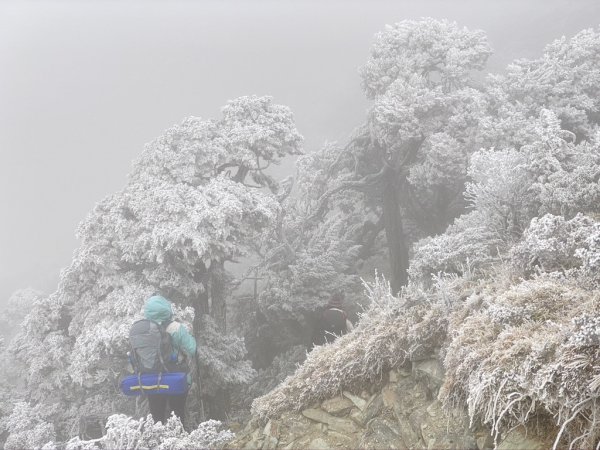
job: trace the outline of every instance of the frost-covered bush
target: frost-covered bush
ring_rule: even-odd
[[[497,439],[501,432],[517,425],[526,425],[535,417],[547,424],[555,423],[561,429],[555,443],[562,445],[579,442],[579,446],[588,447],[598,439],[598,402],[600,398],[600,367],[595,363],[600,355],[600,348],[595,344],[599,331],[598,304],[599,292],[582,289],[576,280],[545,276],[518,283],[500,285],[489,282],[478,294],[478,302],[456,310],[449,319],[448,334],[452,337],[445,353],[446,378],[439,397],[448,406],[466,406],[473,421],[489,424]]]
[[[77,437],[70,439],[66,445],[66,450],[105,450],[120,449],[124,450],[145,449],[175,450],[221,448],[228,442],[233,439],[234,434],[228,430],[222,430],[222,423],[213,419],[202,423],[190,433],[186,432],[177,416],[171,416],[165,424],[154,422],[151,416],[137,420],[121,414],[109,416],[106,426],[106,434],[101,438],[88,441],[84,441]]]
[[[300,364],[306,359],[307,351],[306,347],[302,345],[298,345],[291,348],[275,357],[269,366],[263,369],[258,369],[256,378],[248,385],[242,386],[239,393],[237,393],[239,407],[243,408],[247,414],[253,400],[266,394],[278,386],[282,381],[295,372]]]
[[[529,193],[531,181],[528,176],[527,169],[527,161],[526,156],[512,149],[500,150],[491,149],[478,151],[472,155],[468,171],[471,180],[466,186],[466,196],[475,210],[479,212],[488,231],[494,231],[507,240],[521,232],[531,216],[532,200]]]
[[[579,139],[589,139],[598,123],[598,111],[600,107],[600,67],[598,63],[600,58],[600,33],[597,28],[583,30],[571,38],[563,37],[546,46],[541,57],[533,60],[521,59],[516,61],[508,66],[505,74],[491,77],[490,83],[494,87],[500,86],[505,95],[527,116],[536,116],[541,107],[554,111],[564,127],[576,134]]]
[[[534,217],[523,235],[523,239],[511,249],[511,260],[514,266],[526,271],[530,271],[536,267],[545,272],[564,271],[581,267],[583,263],[582,255],[589,255],[586,261],[593,260],[592,251],[589,246],[593,241],[589,242],[590,237],[600,235],[600,223],[580,213],[569,221],[563,217],[547,214],[541,217]]]
[[[214,393],[216,389],[231,385],[248,384],[256,375],[256,371],[251,366],[251,362],[244,359],[246,355],[246,350],[243,339],[231,334],[223,335],[210,317],[204,317],[202,323],[202,335],[198,337],[198,349],[197,353],[199,360],[206,371],[206,376],[202,388],[204,392]]]
[[[533,217],[549,213],[570,218],[581,212],[590,214],[599,212],[600,196],[600,186],[597,179],[600,168],[600,146],[597,139],[574,144],[572,133],[563,129],[557,116],[550,110],[542,109],[537,116],[529,118],[530,129],[528,137],[517,149],[511,148],[480,150],[472,155],[468,171],[470,180],[466,187],[466,195],[473,208],[486,216],[490,228],[504,235],[506,240],[518,238]]]
[[[538,117],[531,119],[531,140],[519,149],[481,150],[471,155],[468,171],[470,180],[466,186],[466,197],[474,210],[460,217],[441,235],[425,238],[415,244],[409,273],[413,281],[428,281],[432,274],[440,272],[461,273],[466,266],[481,267],[493,261],[500,254],[506,252],[532,222],[523,243],[514,252],[530,255],[532,260],[519,262],[524,267],[535,260],[537,264],[545,263],[545,271],[552,264],[557,267],[564,263],[571,267],[577,259],[574,253],[586,231],[592,232],[590,223],[579,223],[582,219],[576,219],[557,235],[552,244],[548,239],[534,240],[537,234],[550,233],[540,228],[551,226],[548,218],[537,222],[537,216],[549,212],[566,215],[567,219],[553,219],[566,221],[580,211],[596,214],[600,200],[600,187],[595,179],[600,168],[600,147],[593,142],[583,142],[576,145],[569,141],[569,133],[562,130],[556,115],[549,110],[541,110]],[[560,233],[570,233],[574,228],[581,228],[578,237],[573,236],[576,242],[567,242]],[[567,257],[573,260],[563,261]]]
[[[298,411],[317,401],[333,396],[344,389],[359,390],[380,380],[384,370],[402,365],[409,360],[423,355],[440,345],[445,332],[444,306],[439,303],[423,303],[424,298],[418,298],[423,293],[406,291],[401,297],[396,297],[391,294],[389,284],[377,278],[373,285],[366,285],[367,294],[370,299],[370,305],[353,331],[337,339],[332,343],[317,347],[307,355],[306,361],[280,385],[268,394],[255,400],[252,405],[253,414],[261,418],[275,417],[283,411],[288,410]]]
[[[583,276],[592,281],[593,284],[597,286],[600,285],[600,224],[595,223],[592,230],[586,235],[584,245],[580,248],[576,250],[575,256],[579,257],[582,261],[580,271]]]
[[[584,314],[571,320],[575,330],[569,338],[568,343],[575,346],[583,346],[600,345],[600,317]]]
[[[15,450],[40,448],[50,441],[56,440],[56,432],[52,420],[52,414],[57,412],[57,408],[50,409],[38,406],[32,406],[26,402],[17,402],[10,416],[2,421],[2,428],[7,429],[10,433],[4,445],[5,450]]]
[[[423,239],[415,244],[413,251],[414,255],[410,265],[409,272],[412,282],[421,282],[427,285],[431,282],[432,276],[441,272],[448,273],[462,274],[467,270],[472,270],[484,267],[497,259],[498,250],[505,246],[500,234],[490,227],[485,217],[477,210],[456,219],[454,224],[450,225],[444,234],[437,236]]]

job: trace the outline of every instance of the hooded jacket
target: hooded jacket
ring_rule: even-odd
[[[171,337],[171,342],[175,350],[185,353],[190,362],[195,357],[197,346],[196,341],[193,336],[189,333],[186,327],[179,322],[173,321],[167,326],[166,331]],[[146,319],[153,320],[161,325],[172,320],[172,312],[171,303],[162,296],[156,295],[149,298],[146,302],[144,308],[144,315]]]

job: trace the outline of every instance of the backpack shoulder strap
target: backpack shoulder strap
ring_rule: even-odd
[[[342,309],[336,308],[328,308],[328,310],[340,312],[344,318],[345,319],[347,319],[347,315],[346,314]]]

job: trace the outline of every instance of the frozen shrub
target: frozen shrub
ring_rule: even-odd
[[[118,449],[126,450],[143,449],[175,450],[194,449],[205,449],[222,447],[235,436],[229,430],[220,430],[222,422],[211,420],[202,423],[190,433],[186,432],[178,418],[172,415],[164,425],[160,422],[155,423],[150,416],[136,420],[121,414],[109,416],[106,427],[107,433],[101,438],[84,442],[78,436],[70,440],[66,446],[66,450],[85,450]]]
[[[255,377],[256,373],[252,367],[250,361],[244,359],[246,350],[243,339],[231,334],[224,334],[220,333],[217,325],[213,319],[206,315],[202,319],[202,333],[197,353],[198,357],[210,378],[209,382],[205,382],[203,388],[211,391],[220,387],[248,383]]]
[[[531,180],[528,174],[527,159],[521,152],[511,149],[497,150],[493,149],[476,151],[471,157],[468,173],[471,181],[466,184],[466,197],[481,217],[480,224],[488,231],[493,230],[501,236],[504,240],[508,240],[519,233],[529,221],[531,215],[532,205],[535,200],[530,193]]]
[[[566,220],[564,217],[547,214],[539,218],[533,218],[528,229],[524,233],[522,240],[511,249],[511,261],[515,267],[527,273],[535,269],[543,272],[562,271],[576,271],[593,278],[600,260],[600,225],[591,218],[582,214],[578,214],[570,220]]]
[[[258,370],[258,374],[251,384],[240,386],[239,398],[240,406],[247,410],[254,399],[263,395],[272,390],[286,378],[293,373],[306,358],[306,347],[302,345],[298,345],[275,357],[270,365],[263,369]]]
[[[428,285],[432,276],[440,272],[462,274],[468,265],[471,269],[484,267],[496,259],[498,248],[504,246],[499,234],[489,227],[484,216],[477,211],[458,217],[453,225],[449,226],[445,233],[435,237],[423,239],[415,244],[414,256],[409,269],[409,273],[413,282],[423,282]]]
[[[268,394],[255,400],[252,405],[253,414],[263,419],[276,416],[286,410],[299,411],[314,402],[334,395],[344,389],[359,390],[369,383],[375,383],[382,378],[384,370],[402,365],[413,358],[426,354],[441,343],[445,334],[446,322],[443,307],[438,304],[425,303],[417,297],[420,292],[404,291],[400,297],[396,297],[391,294],[389,286],[384,280],[377,279],[374,283],[366,286],[370,304],[354,331],[339,338],[332,343],[317,347],[307,355],[306,361],[280,385]]]
[[[46,443],[56,439],[56,433],[50,419],[52,411],[44,410],[38,406],[32,406],[25,402],[16,403],[11,415],[4,421],[3,426],[8,430],[9,434],[4,446],[5,450],[14,450],[38,448],[42,447]]]
[[[582,261],[580,272],[586,279],[591,281],[594,286],[600,286],[600,223],[595,223],[593,227],[585,237],[584,245],[576,250],[575,256],[579,257]]]
[[[576,330],[569,338],[568,343],[575,346],[583,346],[600,345],[600,317],[596,316],[592,316],[585,314],[578,317],[573,318],[572,322]]]
[[[452,337],[445,354],[446,379],[439,396],[446,405],[467,407],[471,419],[490,425],[497,438],[501,431],[526,423],[535,416],[551,422],[553,417],[561,431],[556,439],[556,444],[565,445],[576,440],[584,446],[590,446],[598,436],[597,405],[600,382],[600,367],[594,364],[600,354],[596,341],[600,332],[597,308],[598,292],[582,289],[574,279],[543,276],[509,286],[495,286],[491,284],[481,292],[479,306],[471,311],[457,309],[449,320],[448,334]]]

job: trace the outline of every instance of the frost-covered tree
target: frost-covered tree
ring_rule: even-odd
[[[0,333],[9,341],[25,317],[32,307],[34,302],[45,295],[40,291],[29,287],[30,288],[20,289],[14,292],[9,298],[4,308],[4,313],[0,318]]]
[[[406,282],[410,244],[417,238],[443,230],[449,221],[463,210],[463,191],[469,154],[474,151],[474,130],[485,111],[483,94],[472,78],[475,71],[483,69],[490,51],[483,33],[461,29],[454,23],[426,19],[399,23],[378,34],[369,59],[361,71],[364,91],[374,102],[365,124],[357,130],[345,146],[330,143],[298,159],[296,186],[291,195],[281,199],[283,214],[275,232],[261,243],[262,263],[258,269],[263,283],[254,315],[255,320],[248,332],[250,345],[270,354],[260,360],[260,368],[272,375],[272,368],[266,368],[276,355],[297,355],[291,349],[300,344],[310,343],[311,324],[334,290],[346,292],[346,306],[352,310],[365,301],[361,293],[360,276],[371,278],[375,268],[391,273],[393,287],[396,291]],[[278,363],[283,369],[292,366]],[[279,373],[268,378],[281,378]]]
[[[58,408],[39,405],[32,407],[27,402],[17,402],[10,417],[3,421],[3,427],[11,431],[4,445],[5,450],[13,450],[41,448],[47,443],[56,440],[56,432],[51,420],[51,415],[57,413]]]
[[[597,411],[600,374],[593,362],[598,356],[597,278],[599,193],[598,186],[600,167],[597,127],[596,84],[588,82],[598,76],[600,42],[597,34],[589,29],[568,40],[562,39],[547,47],[543,58],[531,62],[521,61],[510,67],[506,78],[493,77],[488,91],[491,105],[479,131],[481,141],[497,148],[482,149],[471,156],[466,194],[473,210],[459,218],[444,234],[418,243],[411,266],[411,282],[417,285],[439,272],[451,272],[469,283],[450,314],[444,364],[448,372],[439,399],[449,406],[463,405],[474,420],[488,424],[497,440],[503,431],[519,425],[531,426],[533,420],[555,438],[555,447],[593,447],[599,444]]]
[[[291,356],[297,363],[299,353],[291,350],[299,346],[309,348],[317,316],[334,292],[339,291],[346,293],[346,310],[351,313],[359,301],[360,283],[357,268],[360,248],[358,244],[359,230],[348,227],[349,215],[353,215],[357,223],[361,224],[365,217],[365,211],[362,204],[349,196],[344,213],[328,214],[322,221],[307,221],[306,216],[311,213],[318,203],[318,199],[327,187],[315,181],[328,169],[322,164],[318,154],[313,153],[299,158],[297,163],[298,179],[294,196],[280,196],[282,214],[276,228],[260,242],[257,251],[261,257],[261,261],[255,272],[262,279],[256,301],[245,299],[238,312],[243,318],[235,322],[246,322],[241,327],[244,331],[256,368],[272,373],[263,384],[265,388],[272,385],[271,380],[283,376],[273,368],[267,369],[275,357],[284,353]],[[278,366],[285,369],[294,366],[281,361],[280,355]],[[253,393],[260,389],[256,385]],[[246,319],[249,314],[251,321]],[[245,399],[246,403],[252,399]]]
[[[438,398],[449,408],[462,407],[470,414],[472,423],[487,425],[498,444],[503,434],[519,426],[555,439],[555,448],[599,448],[600,369],[598,365],[600,334],[598,311],[598,270],[600,259],[598,180],[600,175],[595,79],[599,65],[596,32],[585,31],[569,41],[564,39],[548,47],[543,59],[515,64],[528,70],[509,69],[509,76],[493,78],[479,92],[483,98],[481,113],[468,134],[470,151],[465,156],[463,170],[445,179],[440,171],[426,182],[461,180],[460,196],[464,194],[468,207],[445,231],[417,242],[411,263],[409,285],[396,297],[379,289],[354,332],[310,353],[302,366],[274,390],[253,402],[254,415],[264,418],[279,417],[283,411],[301,409],[346,389],[363,389],[364,383],[384,378],[386,369],[426,355],[440,355],[447,374]],[[377,174],[377,159],[364,157],[373,130],[362,130],[346,149],[331,147],[322,157],[326,169],[312,173],[316,192],[325,185],[325,202],[318,203],[314,217],[324,221],[344,212],[344,198],[370,199],[363,193],[379,183],[378,177],[344,179],[344,164],[355,169],[371,163],[372,170],[364,175]],[[378,104],[378,99],[388,95],[400,69],[384,58],[373,68],[387,74],[379,84],[368,79],[367,92],[375,98],[372,129],[381,123],[380,147],[396,142],[394,133],[409,136],[436,113],[421,117],[417,108],[402,116],[393,109],[404,97]],[[426,174],[415,166],[407,171],[407,184],[428,207],[427,190],[418,191],[417,175]],[[402,87],[412,105],[422,99],[434,103],[447,92],[442,87],[440,96],[411,95],[408,81]],[[392,39],[377,54],[398,51]],[[450,152],[454,145],[448,139],[439,148]],[[420,67],[405,58],[401,67]],[[413,211],[405,207],[404,225]],[[405,128],[400,127],[411,117],[417,118]],[[415,31],[410,38],[419,39],[422,34]],[[448,169],[456,162],[448,155]],[[433,76],[434,83],[442,78],[444,73]],[[352,189],[362,190],[351,198]],[[377,123],[378,106],[382,118]]]
[[[12,339],[19,329],[23,320],[36,301],[40,301],[43,296],[41,292],[32,288],[15,290],[4,306],[2,317],[0,317],[0,378],[4,380],[0,388],[0,446],[4,445],[3,441],[9,424],[7,420],[17,405],[25,395],[24,389],[25,385],[22,374],[25,368],[9,351]]]
[[[35,305],[14,345],[14,354],[28,365],[29,400],[36,402],[62,401],[70,406],[54,419],[60,424],[59,434],[64,437],[71,431],[68,427],[84,412],[107,415],[120,409],[116,384],[127,348],[126,339],[131,322],[140,312],[144,300],[154,292],[161,292],[174,302],[182,319],[190,319],[201,350],[199,362],[204,376],[203,387],[213,386],[210,396],[232,384],[248,381],[254,373],[244,357],[243,341],[226,334],[226,300],[229,294],[224,264],[242,255],[259,235],[274,225],[280,212],[279,204],[267,188],[277,191],[277,184],[263,172],[266,166],[278,163],[283,156],[299,152],[302,138],[296,130],[291,112],[287,107],[274,104],[270,97],[242,97],[227,103],[220,120],[186,119],[146,146],[134,167],[125,188],[101,201],[79,226],[78,233],[81,243],[70,266],[62,273],[58,290]],[[218,414],[219,406],[215,400],[206,402],[210,414]]]
[[[529,119],[538,116],[542,108],[552,110],[560,121],[562,128],[575,134],[577,141],[591,139],[600,120],[600,30],[588,29],[580,32],[570,39],[563,37],[548,45],[540,58],[531,60],[524,59],[518,60],[508,66],[505,74],[489,76],[488,90],[490,103],[493,114],[486,126],[492,141],[506,143],[512,146],[526,144],[529,127]]]
[[[491,51],[483,32],[461,28],[452,22],[424,19],[417,21],[404,21],[388,27],[376,36],[368,61],[361,70],[362,84],[367,97],[374,101],[365,125],[360,128],[347,146],[341,148],[332,146],[325,158],[332,161],[328,173],[328,191],[322,195],[314,216],[320,217],[329,210],[336,210],[335,198],[349,190],[359,192],[375,217],[363,222],[362,227],[366,245],[371,244],[378,233],[384,232],[390,267],[392,288],[396,291],[406,283],[410,246],[415,239],[442,231],[452,219],[463,211],[464,204],[462,196],[469,156],[476,148],[476,130],[486,110],[486,99],[474,79],[474,72],[483,69]]]
[[[600,170],[600,149],[596,135],[589,140],[575,143],[571,132],[561,128],[560,119],[551,111],[542,109],[537,117],[529,119],[529,134],[526,142],[518,148],[490,149],[477,151],[471,156],[465,195],[473,211],[460,217],[442,235],[419,241],[415,247],[415,256],[411,264],[410,272],[414,279],[430,280],[432,275],[441,271],[459,273],[468,264],[479,266],[489,263],[501,253],[505,253],[520,239],[532,220],[545,214],[552,214],[570,219],[578,213],[597,214],[600,210],[600,188],[598,182]]]
[[[323,182],[327,176],[328,166],[323,159],[328,150],[324,150],[300,157],[297,162],[297,185],[295,195],[281,202],[284,213],[277,229],[266,244],[268,254],[262,270],[267,281],[260,297],[261,310],[268,316],[283,318],[314,311],[325,303],[334,291],[343,291],[351,295],[353,290],[360,286],[356,266],[361,249],[359,237],[360,227],[370,213],[354,192],[348,192],[346,196],[338,196],[335,201],[335,210],[329,212],[319,221],[306,220],[307,215],[311,214],[318,205],[321,197],[329,187]]]

